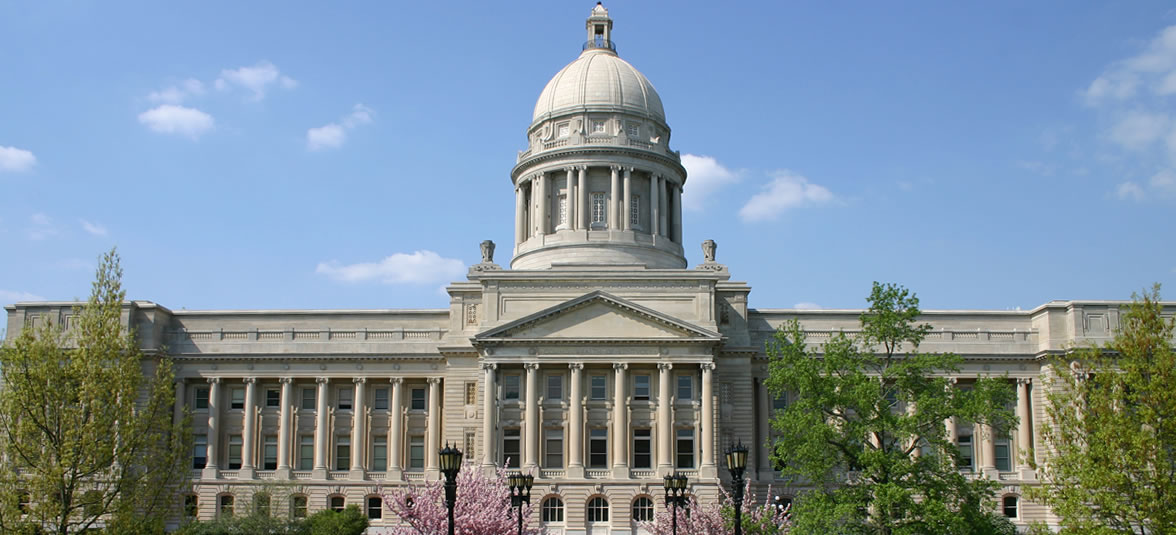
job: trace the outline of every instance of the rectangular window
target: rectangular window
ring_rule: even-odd
[[[229,470],[240,469],[242,462],[242,435],[233,435],[228,437],[228,445],[227,466]]]
[[[788,403],[787,393],[781,393],[774,397],[772,401],[772,405],[773,411],[778,410],[786,410]]]
[[[353,388],[348,386],[349,387],[339,387],[337,394],[337,408],[340,410],[351,410],[353,406],[353,399],[354,393]]]
[[[567,225],[567,194],[560,194],[558,198],[558,225]]]
[[[547,430],[545,433],[545,449],[544,468],[553,469],[560,469],[564,467],[563,460],[563,430]]]
[[[409,438],[409,469],[424,469],[424,436],[417,435]]]
[[[605,193],[601,192],[592,192],[591,195],[592,219],[592,223],[598,224],[602,224],[606,223],[606,211]]]
[[[373,438],[371,470],[379,472],[386,471],[387,467],[387,436],[375,436]]]
[[[313,468],[314,456],[314,439],[312,435],[301,435],[299,442],[299,451],[298,468],[301,470],[310,470]]]
[[[971,471],[975,468],[973,463],[974,457],[973,444],[971,435],[960,435],[957,439],[960,457],[959,470]]]
[[[209,407],[209,389],[206,387],[200,387],[195,389],[193,406],[195,410],[207,410]]]
[[[277,436],[267,436],[264,438],[263,455],[263,470],[275,470],[277,467],[278,441]]]
[[[547,378],[547,400],[560,400],[563,398],[562,393],[562,375],[549,375]]]
[[[280,407],[281,401],[280,391],[277,389],[267,389],[265,392],[266,399],[265,403],[267,407],[271,408],[275,408]]]
[[[410,408],[413,410],[425,410],[426,406],[425,388],[413,388],[411,391],[411,403]]]
[[[607,429],[591,429],[589,440],[589,467],[594,468],[607,468],[608,436]]]
[[[387,388],[379,388],[374,391],[374,401],[373,406],[374,410],[389,410],[389,392]]]
[[[631,227],[635,228],[639,226],[640,208],[640,195],[631,195],[630,202],[630,223]]]
[[[474,445],[475,441],[475,433],[472,431],[466,431],[464,434],[464,446],[463,451],[467,458],[475,458],[475,453]]]
[[[336,470],[346,470],[350,468],[351,449],[349,436],[339,436],[336,440]]]
[[[605,133],[605,121],[599,120],[593,120],[591,124],[591,130],[593,134]]]
[[[301,398],[301,410],[316,410],[317,406],[317,397],[315,388],[303,388]]]
[[[676,468],[682,469],[689,468],[694,468],[694,433],[693,429],[679,429],[676,434],[677,438],[676,442],[677,450]]]
[[[465,385],[465,405],[476,405],[476,383],[472,382],[466,382]]]
[[[506,428],[503,432],[502,463],[505,468],[517,468],[521,466],[520,449],[520,428]]]
[[[640,129],[639,124],[635,123],[627,123],[627,132],[629,137],[635,139],[639,137]]]
[[[230,388],[230,394],[231,400],[230,405],[230,409],[244,409],[244,395],[245,393],[243,388]]]
[[[998,471],[1004,472],[1008,472],[1012,470],[1010,452],[1010,439],[1007,437],[999,437],[994,440],[995,457],[994,464]]]
[[[652,468],[651,441],[651,429],[633,429],[633,468],[638,469],[647,469]]]
[[[650,375],[634,375],[634,387],[633,396],[635,400],[650,400]]]
[[[568,137],[570,129],[569,128],[569,123],[561,123],[557,125],[557,133],[558,137]]]
[[[201,469],[205,468],[207,461],[207,435],[197,435],[193,437],[194,442],[193,451],[193,469]]]
[[[590,397],[594,400],[603,400],[607,398],[606,377],[602,375],[594,375],[590,377]]]
[[[503,378],[503,400],[520,400],[520,376],[516,374],[511,375],[505,375]]]
[[[680,400],[689,400],[693,399],[693,377],[689,375],[678,375],[677,398]]]

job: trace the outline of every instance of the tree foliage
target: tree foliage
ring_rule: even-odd
[[[958,372],[963,359],[955,354],[919,353],[919,346],[932,327],[919,323],[918,298],[901,286],[874,283],[868,302],[870,308],[860,316],[860,331],[851,336],[841,331],[821,346],[810,345],[800,324],[794,320],[783,326],[768,344],[770,392],[789,394],[790,402],[771,421],[777,434],[771,456],[787,480],[813,488],[796,502],[792,517],[797,533],[977,533],[979,527],[1000,524],[992,512],[995,482],[982,478],[970,479],[958,471],[959,451],[947,435],[944,420],[954,417],[959,422],[989,424],[995,429],[1010,429],[1017,422],[1009,406],[1015,394],[1005,380],[981,377],[967,388],[952,387],[948,377]]]
[[[121,286],[121,268],[115,250],[103,256],[87,303],[79,308],[68,330],[46,321],[38,328],[24,328],[0,349],[0,532],[17,532],[28,525],[62,535],[104,525],[112,532],[162,525],[163,519],[178,506],[178,490],[187,473],[188,436],[186,422],[173,423],[173,374],[171,362],[165,355],[145,355],[122,323],[124,292]]]
[[[677,535],[731,535],[734,527],[734,503],[725,488],[721,488],[722,498],[718,503],[700,504],[694,495],[690,495],[688,506],[677,509]],[[770,503],[757,504],[752,498],[746,498],[741,505],[742,533],[746,535],[783,535],[791,532],[788,509],[781,509]],[[642,522],[641,527],[651,535],[672,535],[674,531],[674,514],[669,506],[656,512],[654,522]],[[749,481],[744,487],[744,496],[751,497]]]
[[[517,532],[516,510],[510,506],[510,494],[506,470],[502,468],[497,469],[493,477],[486,477],[480,469],[468,463],[463,465],[457,477],[457,497],[454,514],[456,532],[462,535],[503,535]],[[382,495],[385,506],[408,525],[392,529],[391,535],[442,535],[448,532],[448,511],[444,500],[445,494],[443,482],[437,481],[418,485],[410,485],[392,490]],[[537,535],[541,531],[530,527],[533,505],[523,504],[524,534]],[[532,502],[538,502],[542,496],[532,496]]]
[[[1121,310],[1120,327],[1113,339],[1103,347],[1086,347],[1053,362],[1045,379],[1047,425],[1041,426],[1043,440],[1052,454],[1040,468],[1046,484],[1030,492],[1031,498],[1049,504],[1058,516],[1063,532],[1081,534],[1127,533],[1176,533],[1176,355],[1171,347],[1175,320],[1163,317],[1158,284]]]
[[[369,522],[363,512],[355,505],[350,505],[341,511],[326,509],[320,511],[305,519],[286,519],[268,514],[255,512],[249,515],[241,516],[226,515],[208,522],[193,522],[186,525],[178,531],[178,535],[361,535],[367,529]]]

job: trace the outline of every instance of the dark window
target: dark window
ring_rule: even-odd
[[[563,454],[563,430],[547,430],[545,437],[545,457],[544,468],[559,469],[564,467]]]
[[[651,429],[633,429],[633,451],[634,463],[633,467],[637,469],[648,469],[652,467],[651,458],[652,460],[651,449]]]
[[[678,378],[677,399],[682,400],[689,400],[693,399],[693,385],[692,376],[686,375],[679,375]]]
[[[633,502],[632,509],[632,518],[634,521],[645,522],[652,522],[654,518],[654,505],[652,500],[647,497],[639,497]]]
[[[387,463],[387,436],[375,436],[373,438],[371,470],[379,472],[386,471]]]
[[[633,397],[637,400],[649,400],[650,396],[650,375],[634,375],[634,390]]]
[[[193,494],[188,494],[184,496],[184,515],[188,518],[195,518],[198,513],[198,497]]]
[[[607,398],[606,384],[606,377],[602,375],[594,375],[590,377],[590,397],[594,400],[603,400]]]
[[[303,388],[301,397],[302,401],[301,408],[304,410],[317,410],[317,397],[315,388]]]
[[[385,388],[381,388],[374,391],[374,401],[373,408],[376,410],[388,410],[389,406],[389,391]]]
[[[312,435],[303,435],[300,437],[299,448],[299,470],[310,470],[313,468],[314,456],[314,439]]]
[[[296,518],[305,518],[307,515],[307,497],[303,496],[292,496],[290,500],[291,517]]]
[[[520,428],[506,428],[503,433],[503,440],[502,457],[503,466],[507,468],[517,468],[521,466],[520,451]]]
[[[552,497],[542,501],[541,514],[542,523],[560,523],[564,521],[564,505],[561,499],[557,497]]]
[[[1002,501],[1002,507],[1004,516],[1011,518],[1017,518],[1019,501],[1016,496],[1005,496]]]
[[[410,408],[413,410],[424,410],[426,406],[425,388],[413,388],[411,391],[411,403]]]
[[[263,470],[275,470],[277,466],[278,440],[277,436],[267,436],[264,438],[263,455]]]
[[[334,511],[339,512],[343,511],[345,507],[345,498],[341,496],[333,496],[329,498],[329,508]]]
[[[351,449],[349,436],[339,436],[336,441],[336,470],[346,470],[350,468],[350,457]]]
[[[232,516],[234,513],[234,496],[226,494],[219,497],[218,512],[219,516]]]
[[[351,410],[353,406],[353,396],[354,392],[352,387],[340,387],[337,393],[338,400],[337,407],[340,410]]]
[[[207,439],[206,435],[198,435],[193,437],[194,439],[193,454],[193,469],[201,469],[205,468],[207,461]]]
[[[973,471],[973,461],[974,457],[972,435],[959,435],[957,441],[960,456],[959,465],[959,470]]]
[[[266,407],[275,408],[280,406],[281,400],[280,391],[277,389],[267,389],[265,393],[266,397]]]
[[[676,434],[677,438],[677,457],[676,468],[694,468],[694,433],[692,429],[679,429]]]
[[[562,393],[562,375],[549,375],[547,385],[547,400],[560,400],[563,398]]]
[[[242,464],[242,435],[233,435],[228,438],[228,454],[227,467],[231,470],[240,469]]]
[[[232,388],[230,391],[231,402],[230,403],[230,409],[244,409],[244,395],[245,393],[243,388]]]
[[[367,498],[367,517],[370,519],[381,519],[383,506],[382,499],[376,496],[371,496]]]
[[[608,441],[607,429],[591,429],[589,441],[589,467],[594,468],[607,468],[607,463]]]
[[[410,437],[409,444],[409,469],[424,469],[424,437],[419,435]]]
[[[31,496],[29,492],[25,491],[19,491],[18,494],[17,501],[18,509],[22,515],[30,514],[31,506]]]
[[[209,389],[205,387],[200,387],[195,389],[194,394],[194,408],[197,410],[207,410],[209,406]]]
[[[516,400],[520,399],[520,375],[504,375],[503,392],[503,400]]]
[[[1012,470],[1010,454],[1010,441],[1009,437],[997,437],[994,442],[995,457],[994,464],[998,471],[1007,472]]]
[[[787,393],[781,393],[774,397],[772,401],[772,405],[773,411],[778,410],[786,410],[788,403]]]
[[[593,498],[588,502],[587,511],[587,521],[591,523],[594,522],[609,522],[609,505],[606,499],[598,496]]]

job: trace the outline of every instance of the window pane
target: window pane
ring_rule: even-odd
[[[544,468],[557,469],[564,467],[563,460],[563,436],[562,431],[558,430],[553,431],[549,430],[546,435]]]
[[[503,398],[506,400],[518,400],[520,397],[520,375],[505,375],[503,385]]]
[[[678,378],[678,385],[677,398],[680,400],[690,400],[693,398],[692,391],[692,376],[680,375]]]
[[[651,499],[646,497],[640,497],[635,500],[632,507],[632,518],[636,521],[644,521],[649,522],[653,521],[654,515],[654,505]]]
[[[340,387],[338,391],[338,403],[337,408],[341,410],[348,410],[352,409],[354,392],[352,387]]]
[[[193,437],[194,442],[193,453],[193,469],[201,469],[205,468],[207,460],[207,435],[198,435]]]
[[[410,438],[409,455],[409,469],[424,469],[424,436],[414,436]]]
[[[336,448],[336,470],[346,470],[350,468],[350,437],[345,436],[337,437]]]
[[[196,388],[194,394],[194,408],[198,410],[206,410],[209,406],[209,389],[204,387]]]
[[[345,505],[345,501],[344,497],[340,496],[334,496],[329,499],[329,507],[333,510],[339,512],[343,511]]]
[[[277,438],[276,436],[267,436],[264,441],[263,456],[263,470],[275,470],[277,467],[277,455],[278,451]]]
[[[606,385],[606,376],[595,375],[590,377],[591,392],[590,395],[592,400],[601,400],[606,399],[607,394]]]
[[[305,518],[307,514],[307,498],[304,496],[295,496],[291,498],[291,515],[295,518]]]
[[[547,376],[548,381],[547,396],[548,400],[562,400],[562,376],[556,375]]]
[[[1010,442],[1008,438],[997,438],[995,441],[995,465],[998,471],[1008,472],[1012,470],[1010,455]]]
[[[383,504],[381,498],[377,497],[367,497],[367,515],[369,519],[378,519],[382,518],[382,514]]]
[[[304,435],[300,438],[299,453],[299,470],[310,470],[313,468],[314,448],[314,440],[312,435]]]
[[[233,388],[230,390],[231,400],[230,409],[244,409],[244,388]]]
[[[960,457],[960,463],[959,468],[962,470],[973,470],[973,452],[972,435],[961,435],[957,438]]]
[[[693,429],[679,429],[677,432],[677,468],[694,468],[694,450]]]
[[[229,437],[228,448],[228,469],[240,469],[241,465],[242,445],[242,437],[239,435],[234,435]]]
[[[563,513],[563,503],[561,499],[552,497],[544,501],[542,505],[542,521],[548,523],[556,523],[563,522],[564,518]]]
[[[609,518],[608,502],[603,497],[596,497],[589,501],[587,512],[587,518],[588,522],[608,522]]]
[[[634,375],[634,398],[641,400],[648,400],[650,395],[650,375]]]
[[[372,464],[371,469],[374,471],[386,471],[387,467],[387,438],[383,436],[378,436],[373,438],[372,459]]]
[[[421,388],[413,388],[411,391],[411,404],[410,408],[413,410],[424,410],[426,405],[425,393],[425,389]]]
[[[388,410],[389,406],[389,391],[385,388],[381,388],[374,391],[374,399],[373,408],[376,410]]]
[[[511,468],[517,468],[521,466],[520,451],[520,429],[516,428],[504,429],[504,434],[502,454],[502,460],[504,467]]]
[[[594,192],[591,194],[592,212],[592,223],[604,223],[606,211],[605,206],[605,194],[602,192]]]
[[[277,389],[266,389],[266,406],[271,408],[280,407],[280,391]]]
[[[592,429],[590,432],[589,457],[589,466],[595,468],[603,468],[607,467],[607,454],[608,450],[607,429]]]
[[[639,224],[640,209],[639,211],[640,201],[640,195],[631,195],[630,206],[630,223],[631,227],[637,227]]]
[[[316,396],[316,388],[302,388],[302,401],[301,408],[304,410],[316,410],[316,405],[317,401]]]
[[[651,468],[651,429],[634,429],[634,468],[643,469]]]
[[[1003,507],[1002,507],[1004,516],[1011,518],[1016,518],[1018,515],[1018,498],[1014,496],[1007,496],[1003,498]]]

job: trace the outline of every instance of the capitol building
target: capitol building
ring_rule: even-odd
[[[637,523],[663,507],[662,477],[675,472],[689,477],[689,491],[703,501],[718,500],[719,486],[730,479],[720,453],[736,441],[752,445],[748,473],[757,500],[797,494],[773,471],[765,444],[773,438],[768,418],[789,400],[766,390],[766,342],[783,323],[796,318],[817,346],[839,331],[856,332],[860,310],[749,309],[750,284],[737,280],[738,266],[724,265],[713,241],[702,244],[704,262],[688,266],[682,241],[682,193],[688,182],[659,93],[645,76],[616,52],[608,10],[597,4],[588,18],[582,52],[542,87],[509,183],[515,193],[513,248],[497,247],[511,258],[496,264],[496,245],[482,241],[482,260],[447,288],[448,306],[434,309],[180,311],[147,301],[128,302],[124,317],[146,351],[167,350],[176,362],[177,418],[190,411],[193,424],[192,481],[184,512],[205,519],[247,507],[255,492],[283,489],[281,509],[293,515],[356,504],[380,527],[398,521],[380,502],[378,490],[440,479],[438,451],[445,443],[458,444],[468,462],[487,470],[506,464],[535,474],[532,521],[557,534],[637,534]],[[1120,301],[1052,301],[1027,311],[927,310],[922,319],[933,327],[922,350],[959,353],[966,361],[956,380],[961,388],[980,376],[1006,376],[1016,390],[1019,427],[1001,436],[976,426],[947,423],[966,460],[963,469],[1001,482],[994,507],[1020,525],[1051,518],[1047,509],[1022,499],[1022,489],[1038,480],[1024,460],[1040,454],[1045,399],[1038,382],[1045,360],[1077,344],[1106,342],[1118,324]],[[46,321],[65,324],[76,303],[36,302],[6,306],[9,333]]]

